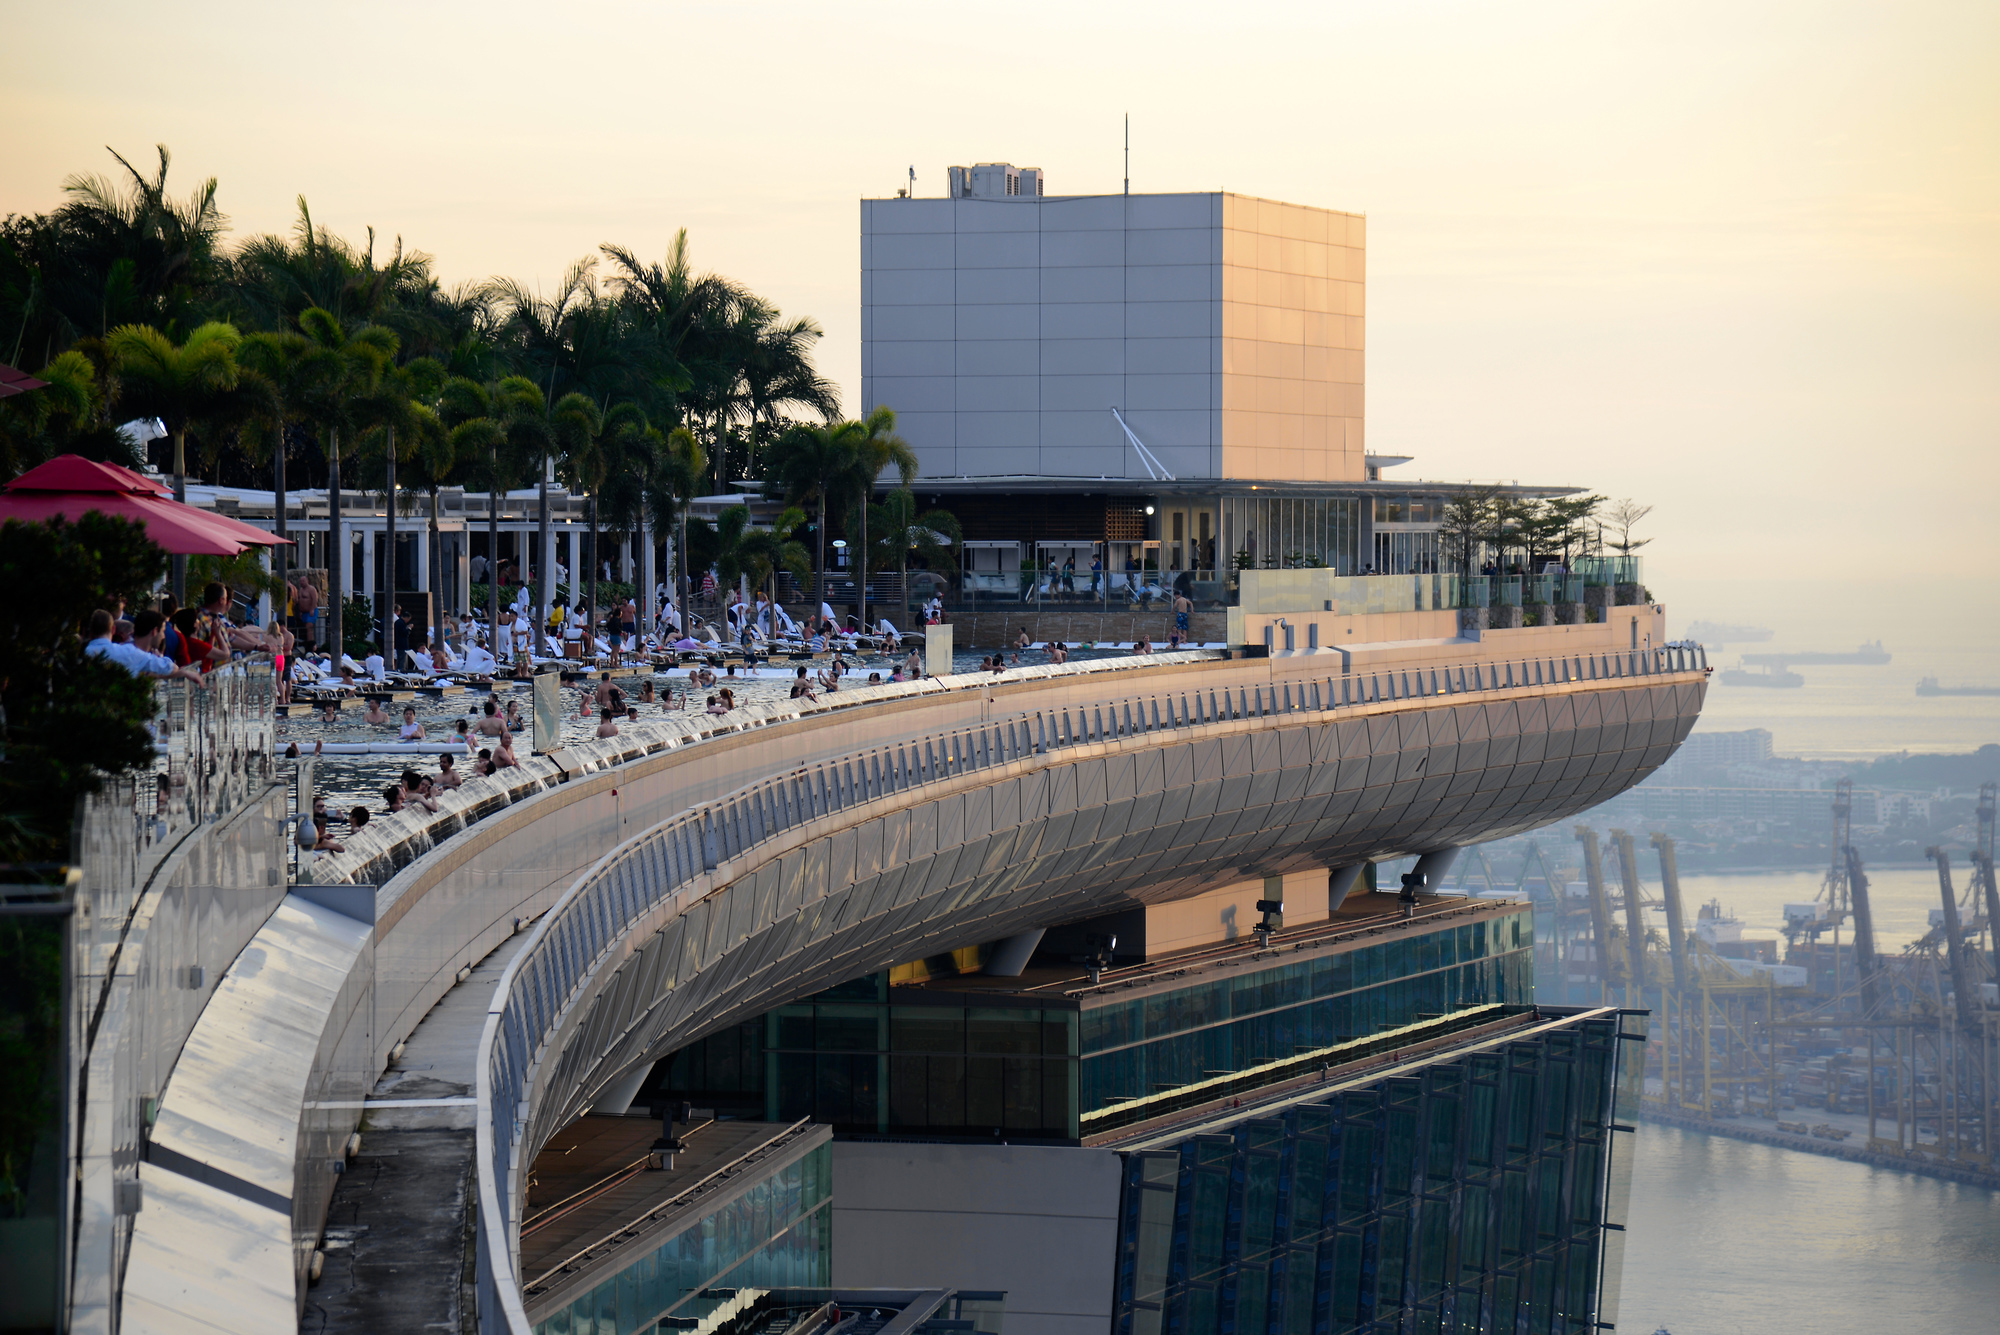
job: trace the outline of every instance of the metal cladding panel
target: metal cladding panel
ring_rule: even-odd
[[[145,1225],[135,1231],[124,1277],[121,1326],[127,1331],[182,1335],[218,1335],[225,1332],[259,1335],[295,1329],[298,1321],[293,1276],[290,1214],[144,1163],[139,1168]]]

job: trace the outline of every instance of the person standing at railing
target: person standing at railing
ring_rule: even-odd
[[[159,651],[165,622],[160,613],[149,610],[138,612],[133,621],[133,637],[131,643],[115,644],[111,637],[113,621],[109,611],[99,609],[92,612],[88,627],[88,640],[84,647],[85,656],[106,658],[124,668],[134,676],[187,680],[198,686],[206,686],[199,672],[193,668],[179,664]]]

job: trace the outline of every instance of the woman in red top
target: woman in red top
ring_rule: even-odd
[[[177,611],[170,620],[175,634],[168,636],[163,647],[164,652],[182,666],[191,666],[204,671],[212,659],[227,660],[230,655],[226,648],[220,648],[196,636],[194,632],[198,614],[196,609],[184,608]]]

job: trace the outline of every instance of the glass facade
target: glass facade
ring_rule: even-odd
[[[1051,997],[1052,1005],[992,1005],[973,995],[931,992],[905,994],[927,1004],[895,1004],[886,974],[876,974],[766,1015],[766,1119],[782,1122],[808,1116],[841,1132],[1063,1140],[1077,1137],[1077,1011],[1074,1001]]]
[[[831,1283],[831,1145],[824,1142],[711,1211],[692,1220],[653,1250],[535,1324],[536,1335],[643,1335],[684,1327],[707,1315],[726,1299],[703,1295],[719,1288],[825,1287]]]
[[[1533,924],[1526,909],[1474,922],[1316,953],[1265,968],[1216,971],[1136,997],[1021,995],[890,986],[891,975],[869,975],[711,1036],[666,1058],[654,1087],[659,1094],[785,1123],[807,1116],[842,1133],[1076,1141],[1100,1111],[1176,1088],[1482,1006],[1530,1004],[1533,990]]]
[[[1250,496],[1221,498],[1223,552],[1218,555],[1226,568],[1331,568],[1343,575],[1360,574],[1360,499]]]
[[[1234,1072],[1408,1024],[1421,1017],[1445,1014],[1484,1004],[1526,1004],[1533,998],[1532,915],[1525,910],[1475,923],[1391,939],[1357,949],[1325,953],[1282,966],[1238,973],[1134,999],[1087,1006],[1081,1013],[1081,1107],[1087,1112],[1227,1072]]]
[[[1443,1054],[1418,1074],[1393,1076],[1298,1102],[1165,1147],[1125,1155],[1113,1326],[1114,1335],[1213,1332],[1587,1332],[1615,1319],[1632,1113],[1645,1030],[1645,1016],[1597,1011],[1557,1018],[1514,1037]],[[1619,1050],[1636,1041],[1629,1063]]]

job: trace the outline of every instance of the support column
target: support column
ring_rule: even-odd
[[[1347,866],[1331,869],[1329,873],[1329,917],[1338,912],[1340,908],[1359,880],[1368,863],[1358,863]]]
[[[416,566],[416,590],[420,592],[430,592],[430,556],[428,527],[418,527],[413,535],[414,539]]]
[[[1413,873],[1424,876],[1424,886],[1427,893],[1436,893],[1436,888],[1444,879],[1461,850],[1457,846],[1421,854],[1413,868]]]
[[[1002,940],[993,944],[983,970],[986,975],[1000,977],[1020,977],[1044,935],[1045,929],[1035,929]]]
[[[377,585],[376,576],[376,531],[372,528],[363,528],[361,532],[362,566],[359,590],[372,608]]]
[[[573,590],[583,586],[586,582],[580,569],[581,555],[580,535],[577,526],[573,523],[565,525],[564,534],[567,546],[567,559],[566,564],[569,582]],[[576,600],[574,595],[571,599],[571,606],[575,605]]]
[[[657,585],[656,550],[649,518],[642,518],[639,533],[640,552],[639,613],[642,634],[651,629],[657,606]]]

